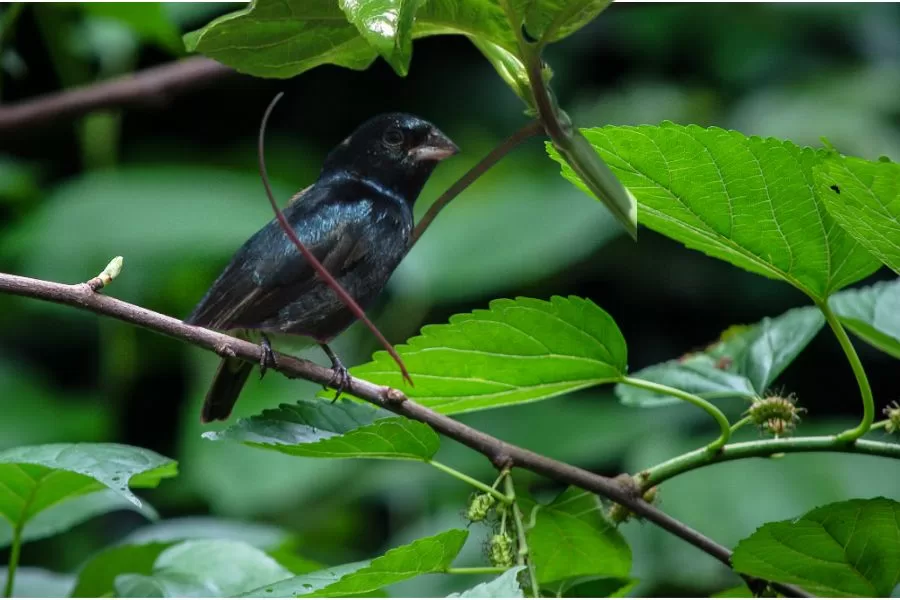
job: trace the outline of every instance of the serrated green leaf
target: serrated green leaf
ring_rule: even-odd
[[[848,290],[836,294],[829,299],[829,304],[844,325],[859,337],[875,347],[895,357],[900,359],[900,279],[889,282],[880,282],[864,288]]]
[[[629,592],[639,583],[637,579],[623,578],[580,577],[560,582],[555,582],[542,586],[556,597],[579,598],[585,597],[590,598],[619,598],[628,596]]]
[[[404,382],[394,361],[384,352],[376,353],[373,361],[350,369],[353,375],[375,383],[399,389],[418,402],[444,414],[459,413],[545,399],[586,387],[619,380],[625,372],[627,360],[625,342],[613,318],[590,301],[572,296],[568,298],[554,297],[550,302],[525,298],[492,301],[489,309],[452,316],[448,325],[432,325],[424,327],[420,336],[410,339],[407,345],[396,346],[415,384],[413,388]]]
[[[151,575],[133,574],[118,575],[115,579],[114,588],[119,597],[153,597],[161,595],[165,597],[204,596],[228,597],[242,594],[263,585],[289,578],[292,574],[264,552],[248,544],[230,540],[200,540],[182,542],[164,550],[155,560]]]
[[[200,30],[189,33],[184,38],[188,51],[200,52],[241,72],[260,77],[288,78],[323,64],[332,64],[358,70],[366,69],[377,58],[377,52],[347,19],[335,0],[255,0],[247,8],[215,19]]]
[[[248,592],[247,597],[344,597],[356,594],[364,594],[420,575],[442,572],[448,568],[461,549],[469,533],[462,530],[450,530],[434,536],[417,540],[409,544],[389,551],[381,557],[368,561],[335,567],[296,577]]]
[[[824,318],[818,308],[804,307],[791,310],[775,318],[765,318],[755,325],[733,327],[724,332],[720,340],[702,352],[687,355],[682,358],[646,368],[634,373],[632,377],[662,384],[695,394],[706,399],[748,398],[763,395],[774,381],[811,341],[824,325]],[[657,407],[673,404],[682,401],[677,398],[618,383],[614,391],[624,404],[645,407]]]
[[[24,542],[38,540],[61,533],[96,516],[120,510],[127,510],[136,512],[151,520],[159,518],[152,506],[145,502],[138,506],[131,502],[115,491],[107,489],[69,498],[37,514],[25,525],[20,538]],[[12,525],[0,519],[0,549],[9,545],[13,537]]]
[[[509,569],[493,580],[477,585],[470,589],[464,592],[451,594],[446,597],[450,598],[520,598],[525,596],[518,581],[518,575],[525,567],[520,566]]]
[[[101,490],[106,486],[139,508],[142,502],[130,492],[129,487],[155,487],[161,479],[176,475],[176,463],[152,451],[119,444],[86,444],[51,444],[13,448],[0,453],[0,516],[12,524],[25,526],[41,512],[80,496]],[[66,511],[59,511],[58,516],[64,516]],[[46,521],[40,526],[50,527]]]
[[[877,261],[837,225],[825,209],[814,182],[813,169],[825,153],[770,138],[745,137],[738,132],[665,123],[659,126],[605,127],[583,131],[586,137],[639,202],[641,223],[690,247],[755,273],[789,282],[818,302],[839,289],[865,277],[878,268]],[[563,175],[585,190],[570,168],[563,163]],[[548,146],[551,156],[561,163],[559,155]]]
[[[388,62],[398,75],[403,76],[407,74],[412,53],[412,28],[417,10],[422,0],[339,0],[339,4],[348,19],[372,47]]]
[[[900,274],[900,164],[881,161],[867,161],[853,157],[841,157],[833,153],[825,157],[815,172],[819,192],[829,212],[842,227],[865,248],[891,269]]]
[[[20,598],[59,598],[68,597],[74,585],[74,577],[68,574],[58,573],[39,568],[18,566],[15,576],[15,588],[13,597]],[[4,589],[8,573],[7,566],[0,566],[0,589]]]
[[[302,400],[293,405],[283,404],[277,409],[263,411],[260,415],[239,421],[234,425],[222,431],[205,433],[203,437],[213,440],[230,440],[298,456],[333,458],[372,458],[383,459],[430,460],[439,448],[439,438],[429,426],[370,406],[347,401],[335,403]]]
[[[527,540],[539,584],[561,581],[584,576],[628,577],[631,569],[631,551],[621,534],[605,518],[598,498],[589,492],[572,487],[563,492],[549,504],[541,505],[526,497],[520,498],[520,505],[527,518],[534,517],[534,526],[527,530]]]
[[[813,510],[798,519],[765,524],[737,545],[731,562],[738,572],[769,580],[796,584],[817,595],[845,597],[864,596],[887,597],[900,580],[900,503],[884,498],[858,499],[827,505]]]

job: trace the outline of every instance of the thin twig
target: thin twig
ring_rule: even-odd
[[[426,213],[416,226],[412,236],[412,245],[416,242],[431,224],[441,210],[485,172],[515,148],[528,139],[543,132],[543,126],[538,120],[530,122],[517,131],[492,150],[481,160],[452,185],[431,205]]]
[[[407,398],[402,392],[350,376],[346,391],[359,398],[398,414],[427,424],[435,430],[481,453],[499,468],[520,467],[561,483],[573,485],[598,494],[628,507],[631,511],[691,544],[730,567],[731,551],[656,508],[619,482],[510,444],[425,407]],[[133,324],[215,352],[221,356],[233,357],[256,364],[264,357],[259,345],[210,330],[186,324],[177,319],[94,292],[85,284],[69,285],[0,273],[0,292],[72,306]],[[323,385],[332,386],[336,375],[333,370],[309,361],[278,353],[273,369],[289,377],[300,378]],[[789,596],[808,597],[806,592],[795,586],[772,584]]]
[[[266,109],[260,127],[258,139],[258,151],[259,171],[267,195],[277,220],[283,231],[317,273],[336,294],[346,307],[361,321],[366,325],[398,365],[403,377],[412,386],[412,380],[400,356],[376,326],[371,321],[360,306],[302,242],[285,217],[278,205],[271,187],[267,173],[264,156],[265,134],[267,123],[273,109],[284,94],[280,92],[275,96]]]
[[[164,106],[173,97],[188,90],[212,83],[236,72],[225,65],[204,57],[195,57],[144,70],[104,82],[64,91],[9,105],[0,105],[0,134],[23,130],[31,134],[35,127],[49,124],[60,119],[71,118],[99,109],[124,106]]]

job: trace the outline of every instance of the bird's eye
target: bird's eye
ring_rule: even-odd
[[[383,138],[384,143],[389,146],[393,147],[397,147],[403,144],[404,138],[403,134],[399,129],[392,127],[385,131]]]

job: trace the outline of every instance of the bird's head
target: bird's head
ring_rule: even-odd
[[[367,178],[402,195],[410,204],[414,202],[431,173],[439,162],[457,153],[459,149],[450,139],[433,124],[413,115],[402,113],[389,113],[374,117],[360,126],[328,155],[323,167],[323,175],[342,171],[357,176]]]

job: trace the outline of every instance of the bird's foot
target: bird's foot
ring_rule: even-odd
[[[272,348],[271,343],[267,336],[263,333],[260,345],[262,352],[260,360],[260,379],[261,381],[269,368],[275,368],[277,365],[274,352]]]
[[[332,367],[334,374],[327,387],[333,387],[337,392],[331,404],[336,403],[344,391],[349,387],[351,379],[349,372],[340,359],[330,348],[327,344],[321,344],[321,346],[332,363]]]

